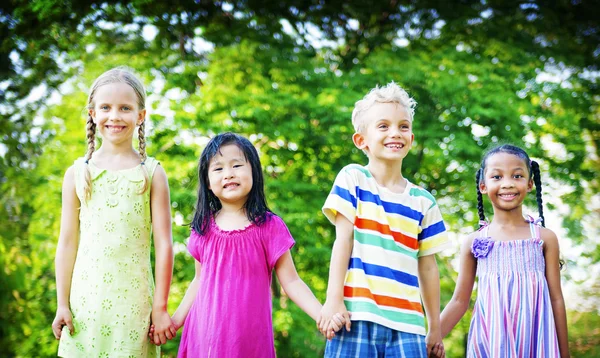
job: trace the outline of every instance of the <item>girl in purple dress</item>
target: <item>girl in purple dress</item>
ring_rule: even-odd
[[[199,182],[198,199],[187,249],[195,259],[196,274],[172,319],[177,329],[184,325],[178,357],[275,357],[271,307],[271,277],[274,269],[282,287],[291,300],[315,320],[320,312],[321,305],[307,286],[297,274],[290,251],[294,241],[284,222],[269,210],[265,198],[263,176],[258,153],[248,139],[232,133],[218,134],[209,142],[202,153],[199,164]]]
[[[566,315],[560,280],[559,244],[556,235],[544,226],[539,165],[520,148],[512,145],[501,145],[487,152],[477,173],[478,210],[481,228],[462,243],[460,253],[460,269],[456,287],[452,298],[441,314],[442,337],[448,334],[463,316],[469,305],[475,277],[478,276],[478,294],[472,316],[467,345],[467,357],[515,358],[520,357],[569,357]],[[525,197],[535,182],[539,219],[524,218],[522,208]],[[482,194],[487,194],[492,204],[494,216],[490,224],[485,223]]]

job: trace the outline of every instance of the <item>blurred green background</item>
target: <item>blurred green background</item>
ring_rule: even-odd
[[[503,140],[522,146],[542,165],[547,226],[559,234],[563,258],[568,262],[562,276],[573,357],[595,357],[600,346],[600,196],[598,174],[600,163],[599,77],[600,31],[597,14],[598,1],[396,1],[253,1],[100,1],[7,0],[0,5],[0,291],[0,357],[56,356],[57,346],[50,327],[55,311],[54,255],[59,231],[62,175],[76,158],[85,155],[85,107],[88,89],[97,75],[118,64],[132,67],[146,83],[148,94],[148,153],[161,161],[169,177],[174,223],[175,267],[169,307],[173,313],[195,271],[185,246],[197,188],[196,164],[203,146],[212,134],[229,130],[248,136],[261,153],[266,179],[266,191],[271,208],[286,221],[297,242],[292,252],[300,275],[323,302],[334,229],[319,212],[338,170],[350,162],[366,163],[366,157],[352,145],[351,112],[354,103],[376,85],[396,81],[418,101],[414,124],[415,144],[403,167],[405,177],[431,191],[438,200],[456,246],[439,257],[443,306],[450,300],[457,275],[456,253],[462,237],[477,227],[474,174],[485,147]],[[275,344],[279,357],[315,357],[323,354],[324,342],[311,321],[273,284]],[[449,357],[463,357],[470,312],[444,341]],[[179,338],[163,347],[163,356],[175,356]],[[530,213],[537,215],[533,194],[526,203]]]

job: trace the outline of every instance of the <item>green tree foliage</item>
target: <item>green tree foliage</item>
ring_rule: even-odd
[[[570,189],[560,199],[571,211],[562,221],[573,244],[584,242],[582,219],[590,217],[590,198],[598,196],[599,142],[598,83],[599,27],[593,10],[598,4],[594,1],[546,3],[541,1],[521,2],[383,2],[335,1],[286,4],[279,2],[236,1],[231,3],[199,1],[153,2],[13,1],[0,5],[0,218],[0,223],[1,311],[0,342],[9,356],[53,356],[57,349],[50,328],[55,306],[53,260],[60,220],[60,191],[64,170],[85,152],[84,130],[86,93],[93,79],[108,68],[124,64],[136,69],[148,87],[150,105],[148,153],[160,159],[168,175],[171,191],[176,256],[170,308],[173,312],[193,275],[193,261],[184,249],[197,191],[197,160],[204,144],[212,134],[228,129],[248,136],[259,149],[267,179],[267,196],[272,209],[284,218],[297,242],[292,253],[301,276],[323,302],[334,230],[319,211],[339,169],[350,162],[366,163],[366,157],[352,145],[350,116],[354,102],[376,85],[395,80],[418,100],[414,127],[415,145],[403,168],[405,175],[437,196],[451,230],[460,235],[476,225],[474,175],[483,150],[489,145],[504,140],[525,146],[542,164],[546,178]],[[324,343],[311,321],[273,284],[276,349],[281,357],[307,357],[322,354]],[[598,315],[578,312],[570,316],[571,323],[582,324],[571,330],[571,343],[580,356],[591,353],[587,338]],[[463,355],[469,321],[466,316],[445,342],[450,356]],[[442,304],[450,300],[456,274],[448,257],[441,257]],[[600,249],[594,245],[584,252],[594,264],[600,260]],[[164,354],[174,357],[178,341],[169,342],[163,349]],[[526,203],[535,209],[533,196]]]

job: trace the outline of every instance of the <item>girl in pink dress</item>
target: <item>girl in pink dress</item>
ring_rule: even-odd
[[[472,316],[467,345],[466,357],[522,358],[569,357],[566,315],[560,280],[559,246],[557,237],[552,231],[543,227],[544,223],[539,165],[520,148],[512,145],[502,145],[491,150],[485,155],[477,175],[478,211],[482,227],[463,242],[460,253],[460,270],[453,297],[441,314],[441,324],[442,336],[447,335],[463,316],[469,305],[475,277],[478,276],[478,294]],[[540,219],[534,220],[523,216],[522,205],[527,193],[531,191],[535,182],[537,202]],[[494,215],[491,223],[485,223],[482,194],[487,194],[492,204]]]
[[[209,142],[202,153],[199,164],[199,182],[198,199],[187,249],[195,259],[196,274],[172,319],[177,328],[184,326],[178,354],[179,358],[188,357],[275,357],[271,307],[271,276],[274,269],[282,287],[291,300],[315,320],[322,306],[297,273],[289,250],[295,243],[283,220],[269,211],[264,194],[264,182],[258,153],[248,139],[232,133],[218,134]]]

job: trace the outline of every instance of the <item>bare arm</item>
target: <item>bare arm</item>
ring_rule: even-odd
[[[62,199],[61,222],[60,232],[55,260],[57,300],[57,313],[52,326],[56,339],[60,339],[63,324],[67,325],[72,335],[74,332],[69,301],[72,276],[78,247],[79,237],[79,212],[80,202],[76,194],[74,168],[70,167],[66,172],[64,177],[62,189]]]
[[[418,271],[419,285],[427,319],[429,332],[426,338],[427,352],[429,353],[435,345],[442,345],[442,338],[440,328],[440,287],[439,272],[435,257],[435,255],[420,256],[418,260]]]
[[[550,230],[546,229],[542,229],[542,239],[544,242],[545,270],[546,279],[548,284],[550,298],[553,312],[560,352],[560,356],[564,358],[570,356],[568,345],[568,336],[566,312],[561,286],[560,275],[559,252],[559,244],[556,235]]]
[[[200,286],[201,264],[195,259],[195,277],[190,283],[182,300],[177,309],[173,315],[172,319],[175,326],[177,330],[183,325],[191,307],[197,295]]]
[[[455,289],[451,299],[444,309],[441,315],[441,332],[443,338],[451,331],[464,315],[470,304],[471,296],[475,280],[476,268],[477,263],[471,252],[471,246],[474,238],[473,234],[462,242],[460,253],[460,262],[459,273]]]
[[[172,278],[173,262],[173,253],[171,223],[170,200],[168,183],[166,175],[162,167],[158,166],[155,171],[152,182],[150,197],[150,202],[152,217],[152,224],[154,235],[155,259],[155,278],[156,284],[153,302],[152,315],[152,321],[155,327],[154,340],[155,344],[166,343],[166,339],[170,339],[174,337],[176,332],[169,315],[167,309],[168,296]]]
[[[298,275],[290,252],[289,250],[279,258],[275,266],[275,270],[279,281],[281,285],[288,297],[313,319],[316,321],[322,306],[318,301],[310,289],[302,279]]]
[[[344,295],[344,284],[349,262],[353,247],[353,243],[354,225],[344,216],[338,213],[335,220],[336,232],[336,239],[333,246],[331,258],[327,294],[326,301],[319,315],[317,323],[321,332],[329,338],[333,337],[332,332],[327,332],[328,326],[332,317],[337,313],[341,313],[343,317],[343,321],[346,322],[346,329],[350,331],[350,318],[343,301]]]

